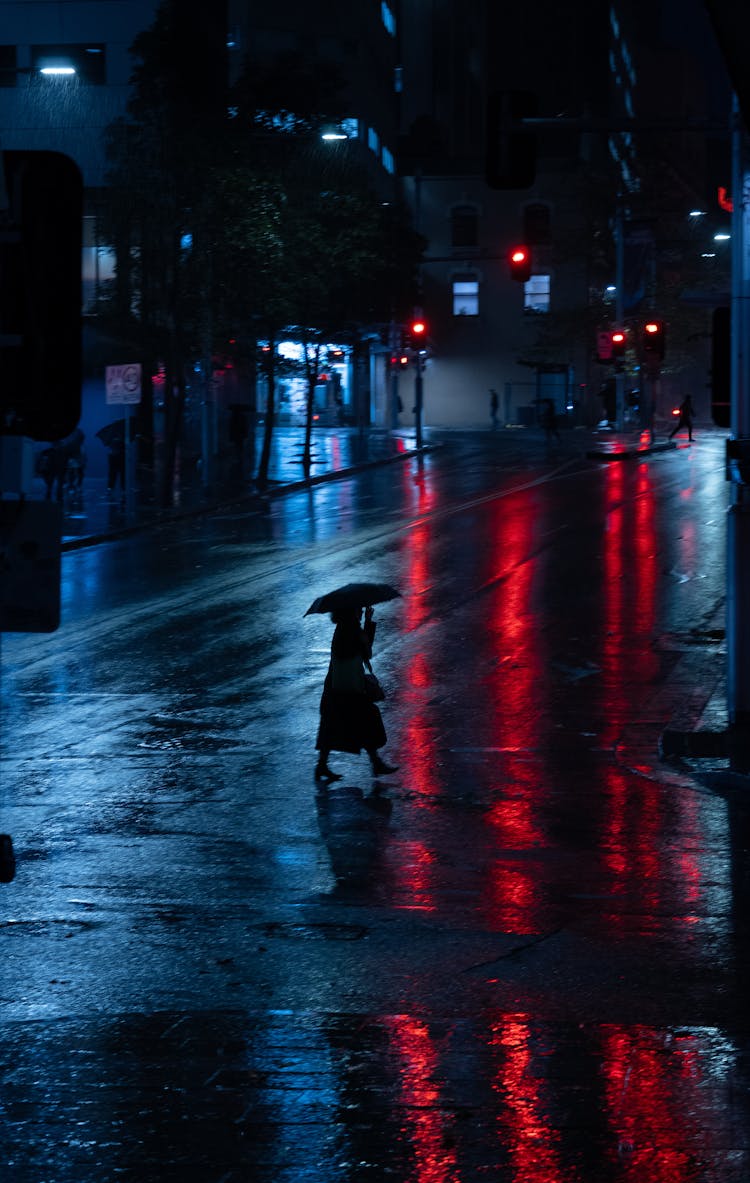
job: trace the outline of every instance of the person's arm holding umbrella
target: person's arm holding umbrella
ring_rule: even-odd
[[[374,610],[373,606],[368,606],[365,610],[363,627],[363,631],[367,639],[369,650],[367,657],[367,661],[371,658],[376,628],[376,624],[374,620]]]

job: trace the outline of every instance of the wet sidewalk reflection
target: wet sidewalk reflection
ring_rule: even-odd
[[[14,1182],[137,1179],[203,1180],[207,1183],[352,1183],[388,1179],[406,1183],[612,1183],[642,1179],[652,1183],[746,1183],[750,1158],[742,1131],[747,1128],[747,1045],[739,1046],[710,1028],[663,1030],[642,1025],[545,1023],[524,1014],[493,1013],[444,1021],[415,1014],[376,1015],[252,1014],[206,1012],[16,1025],[3,1044],[4,1110],[13,1123],[12,1139],[4,1138],[4,1164]]]

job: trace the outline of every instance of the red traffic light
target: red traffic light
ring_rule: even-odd
[[[653,319],[646,322],[643,326],[642,344],[644,353],[648,355],[652,360],[655,358],[660,360],[664,357],[665,347],[665,329],[664,324],[661,320]]]
[[[530,277],[531,271],[531,255],[528,247],[521,245],[512,249],[509,255],[511,276],[514,280],[526,283]]]
[[[423,337],[426,333],[427,325],[422,319],[418,319],[411,323],[411,333],[417,337]]]
[[[612,354],[613,358],[622,358],[625,352],[627,337],[625,331],[617,329],[611,332]]]

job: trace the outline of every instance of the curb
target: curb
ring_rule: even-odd
[[[615,443],[599,448],[590,449],[586,453],[587,458],[614,461],[641,457],[647,455],[676,449],[677,445],[671,441],[631,446],[619,446]]]

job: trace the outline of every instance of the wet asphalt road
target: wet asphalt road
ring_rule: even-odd
[[[392,1178],[400,1183],[591,1183],[634,1179],[667,1183],[733,1183],[750,1179],[748,1083],[748,810],[742,790],[723,791],[698,769],[660,765],[656,752],[660,730],[714,721],[723,686],[725,487],[720,436],[638,462],[592,463],[570,437],[556,449],[508,434],[457,436],[432,455],[280,498],[263,511],[239,508],[64,555],[63,628],[49,637],[3,637],[2,828],[15,836],[18,877],[2,890],[0,981],[3,1183],[107,1183],[115,1179],[351,1183]],[[383,709],[396,775],[373,783],[365,757],[331,756],[342,782],[318,792],[312,778],[318,700],[332,630],[326,617],[302,617],[314,595],[355,577],[395,583],[404,599],[379,608],[374,667],[390,693]]]

